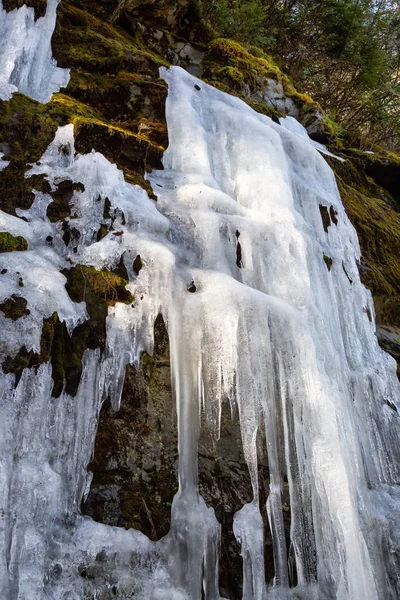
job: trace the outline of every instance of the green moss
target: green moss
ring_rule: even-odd
[[[71,336],[68,333],[65,324],[57,320],[54,326],[54,334],[51,345],[52,374],[54,383],[53,396],[58,397],[64,389],[69,394],[73,396],[76,394],[82,373],[82,358],[86,349],[104,349],[106,336],[105,323],[109,306],[113,306],[117,302],[131,303],[134,299],[125,288],[128,282],[117,275],[106,270],[98,271],[91,267],[79,265],[67,271],[63,271],[67,281],[66,288],[72,300],[76,302],[85,302],[89,320],[75,328]],[[45,340],[49,339],[48,333],[46,333]]]
[[[144,183],[144,171],[161,167],[161,159],[164,148],[159,142],[167,143],[166,127],[165,123],[155,124],[144,133],[135,133],[123,124],[111,123],[103,119],[101,113],[80,101],[63,94],[56,94],[48,105],[42,105],[20,94],[15,94],[10,102],[0,102],[0,134],[7,143],[8,149],[5,158],[10,161],[10,165],[0,173],[0,209],[15,215],[15,208],[29,209],[34,198],[32,190],[50,193],[50,186],[43,175],[25,178],[25,174],[30,164],[38,161],[54,137],[57,127],[70,121],[74,123],[75,129],[77,150],[83,153],[90,152],[93,147],[104,154],[111,161],[126,169],[128,178],[132,179],[133,171],[138,183]],[[49,216],[52,221],[63,219],[70,213],[68,203],[60,203],[56,192],[53,196],[53,202],[49,207]],[[158,93],[159,104],[165,105],[166,87],[156,83],[152,87],[153,99]],[[144,120],[142,117],[129,125],[137,130]]]
[[[400,214],[387,204],[387,192],[380,187],[370,178],[366,175],[362,168],[350,159],[343,163],[333,159],[328,160],[335,172],[340,193],[348,215],[358,233],[363,260],[365,264],[362,274],[363,283],[377,296],[388,296],[400,293]]]
[[[86,118],[100,118],[100,112],[92,105],[86,104],[75,98],[63,93],[57,93],[53,95],[49,105],[52,115],[56,116],[64,123],[74,116]],[[73,73],[71,77],[75,77]]]
[[[125,288],[128,283],[128,281],[113,273],[106,270],[97,270],[93,267],[79,265],[63,273],[68,277],[68,282],[66,288],[71,298],[75,302],[80,302],[85,301],[87,306],[87,310],[91,318],[96,318],[102,315],[104,308],[100,304],[108,306],[114,305],[117,301],[129,304],[133,299],[130,293]]]
[[[324,116],[324,123],[327,133],[330,138],[335,140],[336,145],[342,146],[341,140],[344,138],[345,132],[342,126],[335,120],[334,116],[325,111]]]
[[[142,182],[145,170],[160,166],[161,153],[167,144],[165,113],[166,84],[158,78],[159,65],[168,65],[167,61],[147,49],[123,30],[75,6],[74,0],[65,0],[58,8],[56,30],[52,40],[53,53],[60,66],[71,67],[71,80],[65,92],[56,94],[46,106],[17,93],[9,102],[0,102],[0,138],[4,144],[5,159],[11,163],[0,174],[0,208],[13,215],[16,208],[29,209],[34,198],[33,190],[50,192],[45,176],[24,177],[31,163],[37,162],[53,139],[58,126],[73,122],[78,130],[77,151],[90,151],[93,147],[106,155],[109,159],[128,171],[128,176],[132,179],[132,171]],[[59,211],[54,203],[49,209],[53,221],[66,218],[69,208]],[[144,119],[154,124],[145,132],[138,129]]]
[[[96,107],[97,116],[100,120],[107,121],[126,130],[137,131],[138,123],[142,117],[153,121],[156,114],[160,120],[165,121],[165,101],[167,93],[167,87],[165,82],[155,77],[150,78],[147,76],[126,71],[120,71],[115,74],[107,74],[91,73],[86,71],[73,71],[68,89],[68,93],[87,105]],[[85,117],[91,118],[95,115],[81,115]]]
[[[277,66],[273,63],[264,58],[260,58],[251,54],[240,44],[231,40],[222,38],[218,38],[210,42],[207,50],[207,54],[204,62],[205,70],[205,76],[210,79],[218,79],[218,73],[222,67],[231,67],[236,69],[242,76],[242,80],[251,86],[257,85],[258,78],[271,78],[277,80],[282,79],[282,74]]]
[[[6,145],[5,158],[10,161],[9,166],[0,172],[0,209],[15,215],[15,207],[26,209],[30,207],[33,200],[32,188],[40,190],[47,187],[43,176],[35,176],[27,180],[24,176],[30,164],[38,161],[54,137],[58,125],[66,123],[65,119],[54,110],[52,104],[46,105],[41,104],[19,93],[15,93],[10,101],[6,102],[0,101],[0,138]]]
[[[275,109],[271,107],[267,106],[267,105],[260,101],[245,97],[242,97],[242,100],[248,104],[254,110],[259,113],[269,117],[275,122],[279,123],[279,117],[281,116],[279,112]]]
[[[14,93],[10,101],[0,101],[0,129],[2,140],[7,141],[10,147],[10,151],[6,153],[11,159],[29,162],[35,162],[39,159],[48,145],[48,139],[52,140],[57,124],[56,115],[52,114],[51,108],[27,97],[20,93]]]
[[[128,168],[124,168],[124,175],[125,179],[129,184],[134,185],[138,185],[143,188],[151,199],[157,201],[157,196],[148,180],[143,178],[145,177],[141,174]]]
[[[224,67],[219,67],[214,70],[214,76],[219,82],[226,83],[228,86],[238,90],[239,91],[242,89],[245,82],[243,73],[236,67],[230,66],[222,66]]]
[[[26,240],[21,236],[14,236],[7,232],[0,232],[0,253],[18,251],[24,251],[28,249],[28,244]]]
[[[159,66],[163,65],[168,66],[168,61],[146,49],[140,48],[129,35],[121,29],[100,19],[86,11],[76,7],[67,1],[62,3],[59,8],[57,26],[52,42],[55,57],[60,65],[107,73],[117,72],[121,70],[130,70],[134,71],[144,69],[150,74],[155,75]]]

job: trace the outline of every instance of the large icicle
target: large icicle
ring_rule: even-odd
[[[2,357],[15,354],[21,343],[36,349],[40,335],[34,327],[55,310],[71,329],[86,317],[85,308],[68,300],[60,271],[75,264],[112,268],[124,260],[135,301],[130,305],[118,303],[108,311],[106,352],[88,351],[76,400],[64,393],[57,401],[51,398],[51,369],[45,364],[36,372],[26,370],[14,391],[12,375],[0,376],[3,434],[0,438],[2,521],[1,587],[17,600],[96,597],[112,578],[119,596],[159,600],[217,600],[219,525],[212,508],[207,507],[198,490],[197,457],[200,424],[203,419],[213,437],[218,439],[223,402],[228,402],[240,421],[243,450],[251,478],[253,499],[235,515],[234,532],[241,545],[244,569],[243,600],[287,599],[372,600],[399,596],[399,511],[399,390],[394,361],[379,348],[376,340],[371,296],[360,283],[357,266],[360,254],[356,234],[345,213],[331,169],[296,124],[294,132],[251,110],[246,104],[197,80],[178,67],[161,72],[168,84],[167,116],[170,144],[164,156],[164,169],[148,176],[159,196],[156,204],[141,189],[126,183],[120,171],[100,154],[75,155],[72,125],[61,128],[39,163],[26,175],[46,173],[53,190],[64,179],[83,184],[72,196],[69,224],[78,234],[65,243],[61,223],[50,223],[45,213],[51,197],[37,192],[32,208],[13,217],[0,212],[1,228],[28,240],[29,251],[0,255],[0,270],[7,267],[5,295],[25,296],[30,313],[13,324],[4,319]],[[102,526],[78,515],[79,502],[87,486],[85,470],[93,445],[98,411],[107,393],[118,409],[126,363],[138,363],[142,351],[152,352],[154,320],[161,312],[168,328],[179,431],[179,490],[173,502],[171,532],[156,544],[139,534]],[[275,578],[264,580],[264,524],[259,500],[256,438],[264,431],[270,474],[270,492],[266,507],[273,541]],[[99,552],[108,558],[100,579],[82,582],[77,570],[82,561],[95,561]],[[283,527],[281,491],[285,476],[290,484],[291,529],[289,545]],[[137,277],[131,263],[139,253],[144,266]],[[111,230],[99,243],[95,236],[102,223]],[[104,218],[104,198],[109,198],[112,220]],[[35,277],[30,268],[48,271],[48,278]],[[326,232],[320,210],[331,216]],[[295,579],[289,577],[288,561],[295,564]],[[18,286],[18,275],[27,280],[26,290]],[[329,271],[323,257],[333,260]],[[51,249],[45,242],[52,235]]]
[[[60,0],[47,0],[46,14],[35,21],[34,9],[26,6],[7,12],[3,7],[2,0],[0,0],[0,98],[7,101],[12,97],[12,93],[18,91],[40,102],[47,103],[51,98],[52,94],[67,86],[69,79],[69,69],[58,68],[52,55],[51,40],[56,24],[56,11]]]

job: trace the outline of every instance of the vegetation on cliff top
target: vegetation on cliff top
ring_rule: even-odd
[[[281,65],[296,82],[327,110],[331,113],[340,124],[357,134],[364,144],[383,143],[399,151],[400,145],[400,46],[398,33],[400,21],[400,3],[396,0],[292,0],[288,2],[279,2],[275,0],[202,0],[203,16],[222,35],[236,39],[247,44],[258,44],[265,50],[280,58]]]

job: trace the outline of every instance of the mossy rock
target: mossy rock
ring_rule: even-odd
[[[140,122],[146,120],[155,122],[155,128],[157,135],[151,137],[150,141],[166,147],[167,143],[165,116],[165,102],[167,94],[167,84],[161,79],[150,79],[140,74],[122,71],[115,75],[102,75],[95,73],[73,71],[68,89],[68,93],[83,103],[95,107],[98,114],[98,120],[104,121],[122,129],[137,133]]]
[[[111,18],[113,22],[125,29],[128,33],[146,44],[148,37],[154,30],[166,30],[187,40],[199,43],[206,43],[215,35],[213,31],[204,21],[202,17],[202,4],[200,0],[165,0],[161,2],[157,0],[128,0],[119,3]],[[88,10],[99,11],[98,6]],[[84,0],[80,0],[82,5]]]
[[[259,113],[264,115],[270,117],[274,122],[279,123],[279,117],[282,116],[278,111],[262,102],[248,97],[234,90],[227,85],[216,81],[211,81],[205,80],[205,82],[211,85],[217,89],[223,92],[239,98],[247,104],[254,110]]]
[[[162,165],[161,159],[163,154],[164,148],[153,143],[144,136],[139,135],[122,128],[98,120],[78,118],[74,120],[76,145],[77,150],[82,153],[89,153],[93,147],[112,162],[116,162],[119,167],[134,170],[141,174],[154,168],[161,169]]]
[[[65,0],[59,7],[56,29],[52,40],[53,54],[60,66],[65,67],[80,68],[98,73],[116,73],[120,71],[137,71],[157,77],[159,65],[169,65],[163,58],[144,48],[137,45],[133,39],[121,29],[98,18],[86,10],[79,8],[72,2]]]
[[[358,233],[364,265],[361,275],[363,283],[377,296],[387,296],[400,293],[400,214],[393,210],[388,202],[387,193],[370,178],[366,174],[359,163],[348,158],[344,163],[328,157],[328,161],[336,175],[340,193],[348,215]]]
[[[0,101],[0,132],[2,141],[7,143],[8,148],[4,152],[8,159],[26,163],[38,161],[53,138],[57,127],[63,121],[51,105],[44,105],[19,93],[14,93],[10,101]]]
[[[75,396],[78,388],[82,372],[82,358],[86,349],[104,349],[106,337],[106,328],[105,324],[109,306],[113,306],[117,302],[131,303],[134,299],[125,288],[128,282],[117,275],[105,270],[98,271],[92,267],[79,265],[63,272],[67,279],[66,289],[72,300],[76,302],[85,301],[89,319],[74,329],[72,336],[68,334],[65,324],[57,321],[51,351],[54,384],[53,396],[58,397],[64,388],[68,394]]]
[[[203,65],[203,76],[207,82],[224,91],[240,97],[250,105],[255,110],[276,120],[280,116],[284,116],[289,109],[279,107],[279,100],[275,108],[271,108],[263,99],[265,92],[270,87],[272,79],[282,91],[282,100],[289,101],[299,119],[305,125],[314,125],[321,140],[325,142],[333,131],[329,130],[324,118],[321,107],[306,94],[299,92],[295,87],[290,78],[283,73],[271,57],[251,46],[247,49],[237,42],[223,38],[212,39],[208,46]]]
[[[49,193],[50,187],[44,175],[25,178],[25,174],[31,164],[39,160],[54,137],[58,126],[72,122],[76,125],[78,151],[89,152],[94,148],[105,154],[108,159],[125,169],[128,180],[143,184],[151,192],[149,184],[144,182],[145,170],[161,166],[161,154],[167,143],[165,112],[166,84],[158,78],[159,65],[169,65],[165,60],[135,42],[125,31],[111,23],[107,23],[79,7],[79,3],[64,0],[58,7],[56,30],[52,40],[53,53],[60,66],[71,67],[71,81],[65,92],[54,95],[48,105],[43,105],[16,92],[8,103],[0,101],[0,137],[2,141],[1,151],[10,164],[0,172],[0,209],[14,215],[16,208],[29,209],[34,199],[33,189]],[[70,208],[54,201],[48,210],[52,221],[66,219]],[[143,128],[144,122],[152,124]]]
[[[396,294],[388,297],[376,295],[374,299],[375,309],[378,324],[389,326],[400,329],[400,294]]]
[[[74,302],[80,302],[85,301],[87,305],[87,310],[91,318],[95,318],[102,314],[103,308],[98,305],[102,303],[108,306],[113,305],[117,302],[129,303],[133,301],[131,294],[125,289],[128,282],[115,273],[105,270],[96,270],[95,268],[82,265],[78,265],[67,271],[64,272],[68,279],[66,288],[71,298]]]
[[[14,236],[7,232],[0,232],[0,253],[10,252],[17,251],[26,251],[28,248],[28,244],[26,240],[21,236]]]
[[[41,157],[54,137],[58,126],[68,122],[64,111],[60,110],[51,102],[46,106],[19,93],[15,93],[9,102],[0,101],[0,136],[3,143],[0,149],[5,154],[4,158],[11,163],[0,172],[0,208],[11,214],[15,214],[15,208],[29,209],[34,198],[32,190],[49,192],[50,188],[43,175],[36,175],[28,179],[25,178],[25,173],[29,168],[30,164],[38,161]]]
[[[139,134],[122,126],[107,122],[96,109],[64,94],[55,94],[49,104],[43,105],[17,92],[9,102],[0,102],[0,133],[4,142],[2,150],[10,164],[0,172],[0,209],[14,215],[16,208],[29,209],[34,199],[33,190],[50,193],[50,186],[44,175],[35,175],[29,178],[24,177],[31,164],[39,160],[54,137],[58,126],[71,122],[75,124],[76,143],[77,151],[87,153],[95,148],[120,167],[127,170],[127,178],[141,184],[151,192],[150,186],[144,182],[144,172],[153,168],[162,168],[161,159],[164,148],[159,142],[167,143],[165,119],[152,124],[149,128]],[[57,201],[57,191],[53,196],[54,203],[49,206],[49,215],[52,221],[66,218],[69,213],[68,204]],[[163,116],[166,91],[166,86],[158,81],[152,86],[152,98],[158,96],[158,105]],[[138,132],[141,122],[147,121],[139,114],[137,121],[129,125]]]
[[[264,58],[260,58],[252,55],[240,44],[231,40],[223,38],[217,38],[208,45],[206,56],[204,61],[205,77],[212,80],[219,79],[219,76],[228,73],[227,68],[235,69],[235,72],[230,71],[232,78],[237,82],[240,80],[252,87],[256,87],[260,79],[265,79],[270,78],[276,80],[281,80],[282,74],[280,70],[275,63]]]
[[[376,185],[388,191],[390,195],[397,201],[392,206],[398,211],[400,211],[400,156],[396,154],[375,146],[373,152],[367,152],[353,148],[342,150],[343,156],[347,156],[356,167],[364,172],[368,176],[373,179]]]

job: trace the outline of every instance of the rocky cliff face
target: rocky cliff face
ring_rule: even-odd
[[[31,163],[38,161],[60,125],[74,123],[77,150],[85,154],[94,148],[123,170],[126,180],[143,186],[155,200],[158,194],[143,176],[154,168],[162,168],[162,155],[168,143],[165,115],[166,84],[159,77],[158,67],[176,63],[224,91],[237,95],[256,110],[276,119],[282,115],[292,115],[305,125],[314,140],[328,142],[331,149],[345,159],[344,163],[328,159],[336,174],[346,209],[359,234],[363,258],[360,268],[364,282],[374,295],[381,343],[395,358],[400,359],[400,158],[386,154],[371,154],[349,149],[335,139],[320,107],[310,98],[298,92],[269,56],[216,37],[202,21],[200,3],[195,0],[164,1],[146,0],[63,0],[57,10],[57,23],[51,46],[59,67],[71,69],[69,85],[44,105],[17,93],[8,101],[0,101],[0,151],[9,166],[0,170],[0,209],[10,214],[31,207],[34,190],[50,191],[54,202],[46,209],[50,221],[61,223],[67,241],[78,234],[68,225],[74,184],[68,180],[58,182],[56,191],[51,191],[43,175],[24,176]],[[144,356],[140,368],[127,367],[121,409],[116,413],[107,401],[102,407],[93,458],[88,467],[94,477],[81,511],[106,524],[138,529],[153,539],[158,539],[169,531],[171,502],[177,488],[177,433],[170,379],[168,340],[162,318],[155,323],[156,342],[154,356]],[[76,329],[71,337],[55,314],[44,323],[40,355],[21,349],[17,356],[5,358],[4,369],[19,378],[24,368],[34,368],[50,359],[52,364],[55,396],[65,387],[73,396],[81,374],[81,359],[86,348],[104,348],[106,310],[117,301],[127,301],[125,287],[128,277],[122,262],[113,272],[73,268],[65,273],[70,298],[87,303],[90,319]],[[240,598],[242,570],[232,529],[233,514],[251,499],[251,484],[241,449],[239,423],[228,411],[223,414],[220,441],[215,446],[204,434],[200,444],[200,489],[205,501],[214,507],[222,528],[221,593],[229,598]],[[0,306],[0,310],[10,319],[18,319],[25,309],[21,302],[11,299]],[[1,252],[24,249],[24,240],[0,232]],[[260,485],[263,507],[269,480],[266,457],[260,447]],[[107,234],[111,222],[106,205],[103,224],[97,234],[99,240]],[[46,2],[31,0],[37,19],[44,14]],[[289,530],[290,506],[284,497],[285,527]],[[267,576],[273,574],[272,553],[266,553]],[[22,4],[14,0],[5,0],[2,5],[8,11]],[[137,256],[132,268],[138,273],[142,263]],[[264,513],[267,544],[272,540]]]

